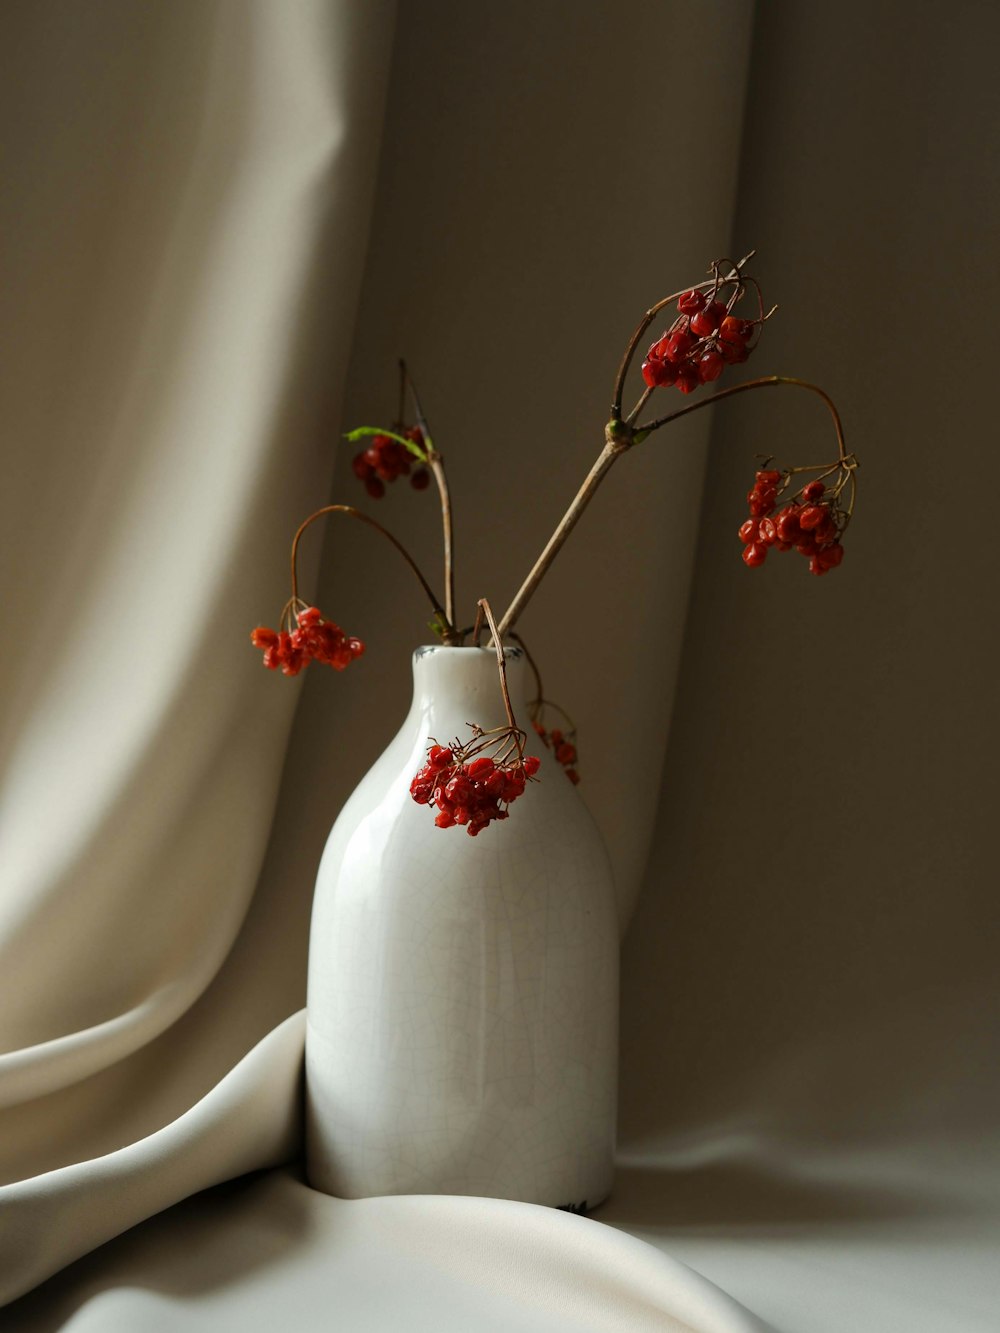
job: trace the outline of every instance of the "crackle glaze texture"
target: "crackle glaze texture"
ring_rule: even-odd
[[[464,828],[436,829],[431,808],[414,804],[407,790],[430,741],[468,737],[468,721],[490,728],[504,721],[494,653],[485,649],[430,647],[414,654],[414,700],[403,727],[348,801],[332,829],[318,874],[310,947],[306,1051],[308,1175],[313,1187],[344,1198],[407,1193],[445,1193],[517,1199],[564,1207],[593,1207],[611,1187],[617,1083],[618,935],[610,864],[600,834],[578,793],[541,742],[528,748],[542,759],[539,778],[511,808],[511,817],[470,838]],[[527,723],[526,669],[519,650],[508,648],[508,679],[517,720]]]

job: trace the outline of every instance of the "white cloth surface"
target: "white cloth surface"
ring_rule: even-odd
[[[334,1293],[338,1327],[372,1329],[477,1328],[541,1333],[556,1318],[582,1330],[671,1330],[675,1333],[755,1333],[759,1322],[697,1274],[639,1241],[561,1211],[507,1201],[443,1196],[397,1196],[351,1201],[329,1198],[280,1171],[173,1211],[79,1269],[63,1294],[44,1290],[6,1309],[4,1328],[267,1328],[279,1323],[300,1329],[329,1328]],[[301,1146],[300,1074],[305,1014],[300,1012],[263,1040],[205,1099],[173,1124],[104,1158],[67,1167],[5,1190],[3,1204],[7,1225],[0,1303],[72,1259],[197,1189],[292,1156]]]
[[[783,1333],[990,1333],[997,1325],[997,1050],[993,532],[979,517],[942,536],[941,487],[994,471],[990,311],[996,299],[996,179],[982,165],[997,117],[992,60],[1000,13],[969,2],[950,21],[855,0],[830,12],[780,1],[752,7],[520,1],[487,10],[448,0],[401,7],[390,67],[391,5],[329,1],[40,2],[2,11],[4,322],[4,616],[0,841],[0,1173],[0,1288],[9,1298],[54,1273],[0,1313],[0,1327],[126,1333],[155,1328],[544,1329],[776,1329]],[[596,450],[618,346],[651,296],[731,246],[758,245],[768,293],[783,303],[754,367],[813,376],[834,391],[863,464],[861,502],[844,568],[821,582],[789,564],[747,575],[732,536],[756,451],[804,462],[827,448],[811,403],[727,404],[713,425],[707,492],[699,510],[707,413],[617,467],[523,623],[553,694],[581,721],[586,795],[610,840],[628,932],[624,953],[621,1172],[596,1221],[477,1199],[330,1200],[281,1169],[178,1199],[297,1153],[302,990],[312,876],[329,822],[406,707],[409,651],[426,619],[387,555],[337,532],[303,550],[303,581],[370,646],[362,665],[334,681],[312,673],[301,691],[260,671],[245,633],[285,600],[287,536],[327,493],[338,429],[392,411],[394,356],[409,355],[456,488],[461,598],[511,591]],[[393,493],[378,513],[435,569],[436,526],[427,508]],[[357,494],[340,450],[333,494]]]

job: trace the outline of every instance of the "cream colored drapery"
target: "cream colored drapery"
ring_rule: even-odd
[[[984,395],[956,406],[921,338],[925,302],[947,327],[958,257],[986,261],[992,201],[972,130],[995,122],[982,30],[894,24],[887,6],[821,16],[782,3],[757,16],[742,6],[510,5],[491,13],[445,0],[399,7],[311,0],[84,6],[48,1],[3,10],[4,486],[3,820],[0,849],[0,1219],[0,1291],[10,1300],[119,1232],[127,1233],[6,1308],[10,1328],[328,1327],[333,1300],[345,1328],[751,1330],[762,1325],[700,1272],[783,1330],[991,1328],[983,1249],[988,1214],[990,1008],[984,749],[954,740],[987,730],[985,565],[914,539],[903,518],[921,510],[923,474],[947,437],[974,465],[989,430]],[[518,1205],[455,1199],[327,1200],[296,1179],[302,1000],[311,877],[332,815],[400,718],[424,615],[384,553],[336,530],[304,550],[307,574],[370,647],[358,670],[295,687],[261,672],[245,632],[284,601],[286,541],[299,517],[330,494],[354,496],[339,428],[392,409],[394,356],[411,357],[457,489],[462,597],[509,594],[597,448],[619,344],[652,296],[743,241],[762,247],[761,271],[783,304],[764,366],[823,378],[841,400],[864,465],[863,507],[843,571],[805,588],[800,568],[734,569],[732,526],[754,451],[824,447],[808,405],[767,403],[719,418],[697,539],[706,418],[695,416],[667,447],[621,463],[523,624],[550,684],[584,726],[587,794],[613,848],[625,925],[643,888],[625,951],[622,1172],[600,1223]],[[437,531],[422,498],[392,495],[379,513],[431,564]],[[856,334],[874,292],[892,298],[892,335]],[[947,353],[974,372],[981,343],[963,325]],[[931,624],[961,648],[958,669]],[[918,367],[918,408],[903,391]]]

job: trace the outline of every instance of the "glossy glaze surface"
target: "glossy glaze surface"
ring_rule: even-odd
[[[593,1205],[610,1190],[616,1101],[618,938],[611,871],[601,837],[578,793],[539,741],[540,778],[511,809],[511,817],[471,839],[462,828],[436,829],[431,809],[414,804],[407,789],[432,737],[443,743],[467,734],[466,721],[495,726],[503,717],[494,655],[486,650],[433,647],[414,654],[414,702],[401,730],[356,790],[334,825],[319,870],[311,934],[306,1052],[308,1173],[314,1187],[345,1198],[400,1193],[448,1193],[513,1198],[561,1206]],[[514,649],[508,651],[508,676],[517,718],[526,725],[525,666]]]

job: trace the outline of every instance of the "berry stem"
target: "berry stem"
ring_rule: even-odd
[[[540,702],[545,702],[543,685],[539,667],[522,636],[513,632],[508,635],[520,646],[525,655],[526,660],[533,675],[535,684],[535,701]]]
[[[502,639],[487,598],[481,598],[477,604],[480,613],[484,615],[489,625],[497,656],[499,677],[508,725],[512,733],[518,733],[519,729],[515,720],[510,700],[506,677],[505,654],[502,644]]]
[[[664,298],[648,310],[634,331],[626,348],[615,379],[611,412],[611,420],[620,421],[624,386],[627,373],[643,334],[660,310],[676,301],[685,291],[693,289],[686,287]],[[741,280],[743,267],[756,252],[752,250],[733,266],[730,274],[722,280],[717,269],[712,278],[694,285],[694,289],[710,289],[717,291],[720,283]]]
[[[670,422],[721,400],[752,389],[786,386],[800,387],[816,394],[824,401],[831,415],[837,436],[840,461],[844,461],[847,457],[842,425],[836,406],[828,394],[817,385],[794,377],[776,376],[766,376],[724,389],[652,422],[638,425],[633,436],[633,444],[641,443],[648,435]]]
[[[509,632],[585,509],[606,473],[618,457],[631,447],[631,431],[618,422],[619,432],[612,431],[613,422],[608,426],[606,443],[579,490],[499,623],[500,638]]]
[[[409,389],[413,402],[417,423],[423,434],[427,452],[427,462],[438,489],[442,518],[445,588],[445,615],[450,630],[454,625],[454,538],[452,510],[450,492],[442,456],[433,443],[414,382],[409,373],[405,360],[400,358],[399,363],[401,379],[400,397],[402,414],[402,405],[405,388]]]
[[[416,577],[432,605],[436,614],[445,621],[444,639],[446,643],[455,643],[455,636],[453,626],[432,589],[411,555],[395,536],[374,519],[350,505],[333,504],[322,507],[307,517],[300,525],[294,536],[291,548],[291,604],[298,604],[297,557],[299,543],[307,528],[320,517],[336,513],[345,514],[362,522],[374,529],[387,539],[402,556]]]

